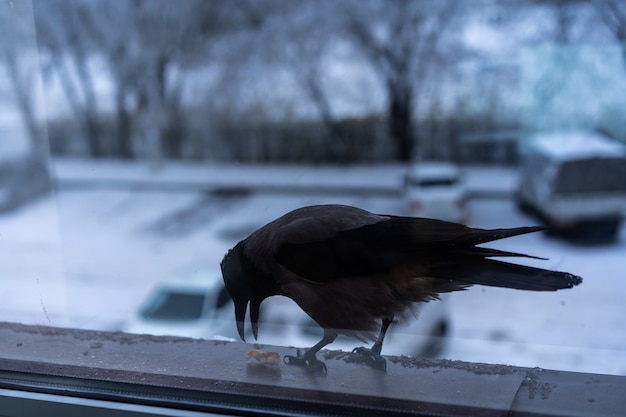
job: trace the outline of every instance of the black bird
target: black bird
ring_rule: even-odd
[[[474,284],[537,291],[552,291],[574,287],[582,282],[581,278],[571,274],[498,261],[491,257],[523,257],[541,259],[533,256],[475,246],[480,244],[508,237],[539,231],[543,227],[526,227],[487,230],[439,220],[374,214],[358,208],[344,205],[315,205],[294,210],[260,228],[228,251],[220,264],[226,288],[234,302],[237,327],[240,337],[244,340],[244,320],[248,306],[253,335],[257,338],[260,303],[267,297],[281,295],[291,298],[324,330],[323,338],[302,355],[285,357],[287,363],[325,369],[323,363],[316,359],[316,352],[333,341],[341,333],[374,343],[371,349],[359,348],[354,350],[372,365],[384,368],[384,361],[380,355],[385,334],[394,319],[406,316],[414,303],[437,299],[440,293],[462,290]]]

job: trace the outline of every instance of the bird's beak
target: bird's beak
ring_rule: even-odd
[[[250,307],[250,318],[254,339],[256,340],[258,336],[258,323],[260,307],[260,301],[253,299],[249,300],[242,300],[235,303],[235,313],[237,329],[241,339],[245,342],[245,319],[248,303],[249,301]]]
[[[237,329],[241,339],[245,342],[244,330],[245,322],[245,318],[248,302],[248,300],[238,300],[235,304],[235,313],[236,323]]]

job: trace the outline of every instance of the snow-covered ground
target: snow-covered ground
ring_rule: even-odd
[[[405,168],[398,166],[332,168],[170,165],[156,171],[148,166],[61,160],[54,165],[60,190],[17,211],[0,216],[0,275],[3,290],[0,294],[0,320],[107,330],[119,329],[133,315],[154,284],[192,265],[217,265],[228,248],[256,228],[291,209],[305,205],[331,202],[355,205],[375,212],[403,214],[402,200],[386,191],[398,188]],[[623,261],[626,250],[626,230],[622,230],[618,243],[605,246],[576,246],[538,234],[517,237],[495,243],[498,248],[549,257],[549,261],[525,260],[536,265],[583,275],[585,282],[576,289],[554,293],[535,293],[480,287],[450,296],[452,331],[445,358],[600,373],[626,374],[626,334],[622,323],[626,312]],[[509,169],[467,168],[468,182],[473,191],[489,191],[502,197],[470,200],[470,225],[482,227],[506,227],[536,223],[518,212],[507,195],[515,181],[515,173]],[[373,185],[379,194],[358,193],[343,197],[335,193],[290,193],[214,194],[205,191],[221,185],[275,186],[336,187],[366,188]],[[170,182],[163,192],[157,184]],[[133,187],[119,187],[132,179]],[[197,191],[187,185],[199,184]]]

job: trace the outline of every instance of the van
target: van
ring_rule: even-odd
[[[530,138],[522,148],[522,160],[519,183],[516,193],[517,204],[523,210],[536,215],[550,227],[549,233],[569,238],[596,241],[611,241],[616,237],[626,210],[626,146],[595,132],[557,132],[538,134]]]

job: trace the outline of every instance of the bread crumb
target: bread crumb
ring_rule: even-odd
[[[275,352],[264,352],[257,349],[253,349],[246,353],[246,359],[253,358],[260,362],[264,364],[271,365],[278,365],[280,361],[280,357],[279,353]]]

